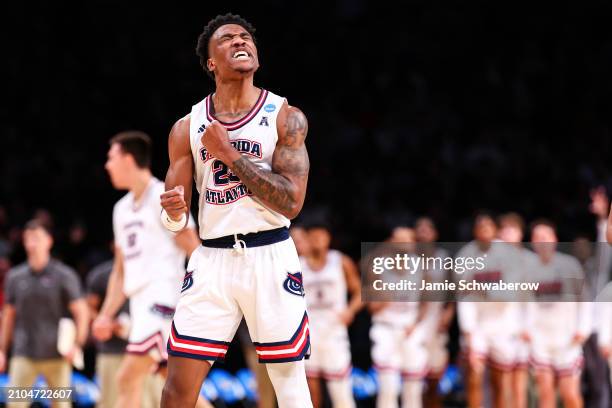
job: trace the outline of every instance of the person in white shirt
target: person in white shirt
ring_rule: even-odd
[[[108,157],[105,167],[115,188],[130,191],[114,205],[113,224],[115,247],[114,265],[109,280],[106,297],[92,328],[94,336],[102,342],[112,337],[115,316],[128,297],[130,301],[131,325],[126,353],[116,377],[118,388],[117,407],[136,407],[140,405],[143,383],[148,373],[158,365],[163,365],[167,359],[166,344],[170,331],[171,321],[181,290],[181,283],[183,276],[187,280],[184,267],[187,255],[194,251],[200,244],[193,224],[176,235],[166,230],[160,219],[161,208],[159,197],[165,190],[164,183],[154,177],[150,171],[151,155],[151,141],[148,135],[138,131],[121,132],[111,139]],[[159,388],[159,398],[163,391]]]
[[[530,342],[532,362],[535,372],[540,408],[556,407],[556,389],[558,389],[565,407],[583,407],[583,402],[580,387],[580,375],[582,363],[582,345],[591,332],[591,303],[581,302],[583,294],[581,287],[585,280],[584,272],[576,258],[557,251],[557,237],[554,224],[546,220],[538,220],[533,223],[531,229],[531,240],[533,248],[539,259],[536,269],[532,272],[533,280],[540,284],[535,294],[537,302],[529,302],[527,338]]]
[[[332,404],[336,408],[355,408],[350,379],[352,364],[348,328],[357,313],[362,307],[360,279],[356,264],[346,255],[330,248],[331,234],[325,223],[307,225],[307,235],[310,249],[308,254],[300,256],[304,283],[305,297],[310,317],[312,350],[310,359],[306,363],[306,370],[310,392],[314,408],[321,408],[321,379],[325,379]],[[351,295],[347,302],[347,293]]]

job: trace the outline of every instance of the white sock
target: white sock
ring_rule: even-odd
[[[385,373],[379,372],[378,379],[379,387],[376,404],[377,408],[398,408],[398,398],[400,391],[400,377],[398,373]]]
[[[423,385],[421,380],[405,380],[402,389],[402,407],[409,408],[421,408],[422,404],[422,391]]]
[[[336,408],[355,408],[355,403],[352,392],[352,388],[350,380],[350,376],[346,378],[341,380],[327,380],[327,387],[333,407]]]
[[[304,360],[284,363],[276,363],[266,364],[267,371],[275,391],[279,408],[311,408],[313,407],[306,378]]]

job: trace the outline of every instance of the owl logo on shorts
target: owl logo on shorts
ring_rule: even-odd
[[[185,291],[190,288],[193,284],[193,271],[187,271],[185,274],[181,290],[181,293]]]
[[[302,273],[300,272],[293,273],[287,272],[287,277],[283,284],[284,289],[290,293],[299,296],[304,296],[304,290],[303,286]]]

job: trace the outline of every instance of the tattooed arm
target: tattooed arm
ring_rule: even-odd
[[[203,143],[211,154],[229,166],[231,170],[255,195],[267,207],[291,219],[298,215],[304,203],[309,169],[309,161],[305,143],[308,127],[305,115],[297,108],[289,106],[285,101],[277,119],[278,139],[272,159],[272,170],[266,170],[258,167],[232,147],[229,143],[227,132],[223,126],[216,121],[212,122],[207,128],[203,137]]]

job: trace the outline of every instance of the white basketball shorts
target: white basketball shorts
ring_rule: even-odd
[[[294,244],[285,227],[274,230],[237,236],[238,241],[232,236],[205,241],[191,256],[176,311],[168,344],[169,355],[212,361],[223,360],[243,315],[261,363],[277,363],[301,360],[308,357],[310,349],[310,339],[300,264]]]
[[[168,340],[173,316],[180,292],[180,280],[165,280],[153,280],[146,286],[134,294],[129,299],[131,324],[126,351],[129,353],[142,355],[149,354],[158,362],[163,362],[167,361],[166,344]]]

